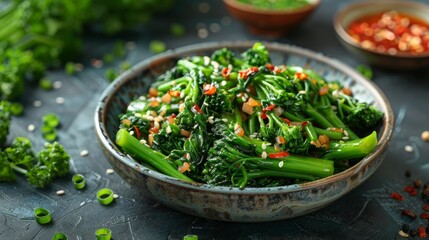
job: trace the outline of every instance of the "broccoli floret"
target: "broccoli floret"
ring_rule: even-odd
[[[226,48],[222,48],[213,52],[211,56],[211,60],[216,62],[225,67],[231,64],[233,67],[237,67],[241,65],[242,61],[242,60],[237,58],[234,52]]]
[[[50,143],[46,143],[43,149],[39,153],[36,159],[34,153],[32,150],[32,145],[29,139],[22,137],[18,137],[13,141],[12,146],[7,148],[2,152],[0,152],[0,164],[1,168],[0,173],[0,182],[7,181],[14,181],[16,177],[15,173],[17,172],[26,176],[29,183],[38,188],[43,188],[47,186],[57,177],[64,177],[69,171],[69,156],[58,142]]]
[[[161,128],[157,134],[154,134],[152,148],[157,150],[161,152],[166,155],[170,154],[174,149],[182,149],[184,144],[185,138],[180,134],[180,130],[178,126],[174,124],[164,123]]]
[[[271,61],[268,50],[266,48],[262,43],[259,42],[254,44],[251,48],[242,53],[241,56],[248,67],[257,66],[257,67],[261,66],[265,66],[266,64],[271,63]]]
[[[9,132],[10,122],[12,118],[11,109],[10,110],[11,104],[7,101],[3,101],[5,100],[1,101],[0,102],[0,146],[4,144],[5,143]]]
[[[371,106],[365,103],[358,103],[351,109],[347,108],[348,113],[345,120],[349,127],[356,132],[361,133],[367,133],[368,130],[375,129],[382,119],[384,114],[373,106]]]

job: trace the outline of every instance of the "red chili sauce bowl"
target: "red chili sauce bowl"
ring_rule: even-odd
[[[393,69],[404,70],[424,68],[429,66],[429,5],[421,3],[404,1],[365,1],[353,3],[348,5],[337,13],[334,19],[334,28],[340,41],[352,54],[372,65]]]

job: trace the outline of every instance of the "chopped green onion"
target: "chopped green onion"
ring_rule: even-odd
[[[104,74],[106,79],[110,82],[111,82],[116,79],[116,78],[118,75],[117,69],[116,71],[114,68],[110,68],[108,69],[104,72]]]
[[[129,67],[130,69],[132,65],[128,62],[126,61],[122,61],[124,62],[121,62],[119,67],[121,71],[124,71],[129,69]]]
[[[42,121],[45,126],[48,126],[54,128],[60,125],[60,120],[58,116],[56,114],[52,113],[47,113],[49,114],[45,114],[42,118]]]
[[[198,240],[198,236],[197,235],[193,235],[192,234],[188,235],[185,235],[183,238],[183,240]]]
[[[47,224],[51,222],[51,215],[49,211],[49,210],[42,208],[36,208],[34,212],[35,219],[37,223],[42,225]]]
[[[65,70],[66,74],[71,75],[73,75],[76,71],[76,65],[72,62],[67,62],[65,66]]]
[[[44,78],[43,78],[39,80],[39,87],[43,89],[44,90],[52,90],[53,88],[53,83],[50,79]]]
[[[97,198],[100,203],[104,205],[108,205],[114,200],[113,195],[113,191],[111,189],[107,188],[102,188],[104,189],[100,189],[97,193]]]
[[[170,27],[170,31],[175,37],[179,37],[184,35],[185,34],[185,30],[184,26],[178,23],[172,23]]]
[[[23,114],[24,110],[24,108],[22,104],[20,103],[18,103],[14,102],[16,103],[11,103],[10,108],[11,113],[15,116],[19,116]]]
[[[56,129],[52,129],[52,131],[47,133],[45,133],[44,132],[43,137],[46,141],[51,142],[55,141],[57,138],[57,133]]]
[[[154,53],[160,53],[165,51],[166,50],[166,46],[164,42],[156,40],[152,40],[154,41],[151,41],[149,47],[151,52]]]
[[[110,229],[106,228],[99,228],[101,229],[97,229],[95,233],[96,237],[97,240],[110,240],[112,235],[112,233]]]
[[[114,46],[113,49],[113,55],[119,58],[121,58],[125,57],[126,54],[125,45],[122,41],[117,41]]]
[[[371,68],[365,65],[361,65],[363,64],[356,66],[356,70],[366,78],[370,80],[373,78],[373,72]]]
[[[113,62],[114,60],[114,55],[111,53],[107,53],[103,55],[103,61],[108,64]]]
[[[76,189],[82,189],[86,186],[86,182],[85,177],[81,174],[76,174],[72,177],[72,181]]]
[[[59,232],[57,233],[53,236],[52,240],[66,240],[68,239],[67,235],[66,235],[63,233]]]

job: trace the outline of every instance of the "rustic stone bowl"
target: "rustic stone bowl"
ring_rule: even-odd
[[[381,128],[378,132],[379,143],[373,152],[349,169],[329,177],[308,183],[277,187],[239,189],[230,187],[222,187],[203,184],[194,184],[181,181],[151,170],[143,166],[122,152],[115,144],[115,136],[119,124],[118,115],[124,112],[129,102],[139,96],[147,92],[149,83],[166,70],[174,65],[179,58],[196,55],[209,55],[216,49],[226,47],[238,52],[242,52],[252,46],[254,42],[221,42],[219,43],[204,43],[181,48],[161,54],[145,60],[135,66],[116,79],[102,94],[95,112],[95,125],[97,137],[110,163],[118,174],[131,184],[138,186],[143,194],[153,198],[166,206],[184,213],[206,218],[226,221],[241,222],[257,222],[270,221],[290,218],[306,214],[322,208],[330,204],[361,184],[373,174],[383,161],[392,133],[394,118],[391,107],[387,99],[380,89],[373,83],[365,79],[351,68],[334,59],[329,58],[317,53],[297,47],[274,43],[264,43],[271,53],[273,63],[278,64],[295,65],[313,69],[329,81],[338,80],[351,88],[357,98],[372,103],[385,113]]]
[[[346,31],[347,27],[354,21],[358,19],[366,16],[389,11],[395,11],[419,18],[429,23],[429,5],[422,3],[408,1],[394,0],[374,1],[361,1],[349,4],[338,11],[334,18],[333,24],[337,37],[342,45],[351,53],[369,64],[387,69],[402,70],[425,69],[429,68],[429,53],[415,54],[400,52],[394,55],[392,55],[386,52],[379,52],[375,50],[364,48],[351,37]]]
[[[248,4],[243,3],[236,0],[223,0],[224,3],[227,9],[231,14],[233,16],[244,24],[251,33],[256,35],[275,36],[287,35],[289,33],[297,26],[302,23],[317,9],[320,4],[321,0],[313,0],[309,1],[308,5],[299,8],[278,10],[268,9],[261,9]]]

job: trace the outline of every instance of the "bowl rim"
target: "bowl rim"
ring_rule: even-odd
[[[335,59],[307,49],[292,45],[274,42],[257,41],[263,43],[270,51],[274,50],[297,54],[323,63],[336,69],[351,77],[374,95],[379,100],[384,116],[381,131],[376,133],[379,137],[377,145],[374,151],[353,166],[343,171],[328,177],[313,181],[300,184],[272,187],[253,188],[249,187],[242,189],[236,187],[216,186],[208,184],[187,182],[170,177],[156,171],[150,170],[120,151],[116,146],[113,139],[107,138],[107,133],[106,124],[103,120],[105,106],[111,101],[113,94],[123,85],[132,80],[144,69],[150,68],[152,62],[165,58],[171,58],[186,54],[189,54],[197,50],[202,51],[214,50],[223,47],[232,48],[236,47],[245,48],[251,47],[256,41],[223,41],[217,42],[199,43],[177,48],[148,58],[138,63],[120,75],[111,83],[107,87],[101,94],[95,110],[94,118],[96,134],[99,141],[102,145],[112,156],[139,173],[163,182],[174,184],[180,187],[198,191],[204,191],[214,193],[226,193],[246,195],[269,194],[275,194],[299,191],[322,187],[327,184],[335,182],[339,179],[345,179],[349,175],[353,175],[358,173],[365,168],[372,162],[376,160],[379,155],[386,151],[393,132],[394,117],[392,108],[386,96],[376,84],[368,80],[349,66]],[[356,187],[356,183],[349,191]]]
[[[224,3],[229,6],[239,10],[253,14],[261,14],[276,15],[295,14],[313,10],[319,6],[321,2],[321,0],[312,0],[306,5],[302,7],[290,9],[275,10],[269,9],[258,8],[253,6],[249,4],[243,3],[236,0],[223,0]]]
[[[394,6],[404,6],[411,7],[417,9],[425,9],[429,13],[429,5],[419,2],[408,1],[394,0],[381,0],[379,1],[365,0],[363,1],[355,2],[348,4],[340,9],[334,16],[333,23],[335,31],[340,38],[346,43],[364,51],[366,51],[376,55],[395,58],[420,59],[429,57],[429,51],[422,54],[413,54],[399,51],[394,55],[387,53],[361,47],[346,31],[343,27],[342,24],[344,17],[350,13],[360,9],[361,8],[370,8],[375,5],[385,7],[386,9],[379,12],[387,11],[394,3],[393,7]],[[358,18],[370,15],[365,13],[360,15],[356,18],[354,20]],[[399,9],[398,12],[402,12]],[[416,17],[420,19],[422,18]],[[426,22],[428,21],[422,20]]]

